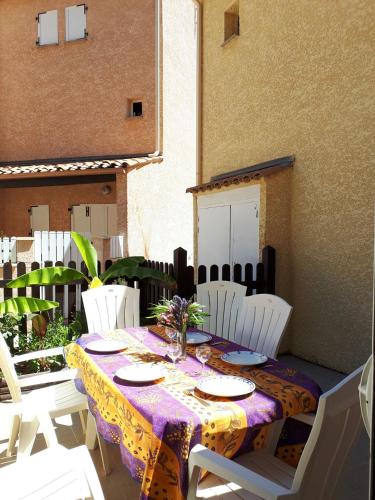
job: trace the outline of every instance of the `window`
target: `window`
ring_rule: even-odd
[[[138,101],[131,101],[130,114],[131,117],[143,116],[143,106],[142,101],[136,100]]]
[[[239,7],[239,1],[235,1],[225,12],[224,15],[224,43],[230,40],[234,37],[239,35],[240,33]]]
[[[38,36],[36,44],[40,46],[58,44],[58,14],[57,10],[51,10],[43,13],[39,13],[36,19],[38,24]]]
[[[81,39],[85,39],[87,37],[86,22],[86,14],[87,8],[85,4],[66,7],[65,12],[66,36],[66,41],[72,41]]]

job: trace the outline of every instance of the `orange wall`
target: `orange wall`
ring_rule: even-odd
[[[70,224],[70,212],[67,210],[74,204],[99,204],[116,203],[116,186],[115,182],[104,182],[106,183],[82,184],[63,186],[53,186],[18,188],[0,188],[1,209],[0,224],[0,232],[7,236],[28,236],[30,229],[30,215],[27,210],[34,205],[49,205],[50,225],[50,231],[68,231],[71,229]],[[101,192],[102,185],[109,185],[112,189],[110,194],[104,196]]]
[[[0,161],[61,157],[153,152],[155,148],[155,21],[154,0],[86,0],[88,40],[65,42],[65,7],[75,4],[70,0],[0,0]],[[36,47],[37,25],[35,17],[39,12],[58,9],[59,45]],[[140,118],[127,118],[128,99],[143,99],[144,116]]]

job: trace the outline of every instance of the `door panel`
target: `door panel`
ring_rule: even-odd
[[[231,264],[233,265],[237,263],[243,265],[250,262],[254,267],[259,261],[259,229],[258,206],[257,202],[249,202],[251,203],[235,204],[231,205]]]
[[[221,276],[221,265],[230,263],[230,206],[219,206],[217,207],[203,208],[199,210],[199,223],[198,246],[198,259],[199,265],[205,265],[208,267],[214,264],[219,265],[219,280]]]

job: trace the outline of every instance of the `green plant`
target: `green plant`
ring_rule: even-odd
[[[176,330],[180,332],[184,330],[189,326],[198,326],[204,323],[206,318],[210,314],[203,312],[203,306],[191,300],[187,300],[176,295],[171,300],[164,299],[158,304],[152,306],[148,309],[153,313],[148,318],[156,318],[159,324]]]
[[[89,272],[89,277],[80,271],[61,266],[50,267],[32,271],[9,282],[7,286],[11,288],[22,288],[33,285],[61,285],[70,283],[76,281],[86,280],[89,284],[89,288],[93,288],[104,285],[107,280],[111,278],[121,278],[121,277],[142,279],[149,278],[159,280],[165,283],[169,286],[175,286],[175,280],[168,275],[157,270],[140,266],[145,261],[144,257],[137,256],[124,258],[117,261],[104,272],[98,275],[97,260],[97,253],[94,247],[88,239],[76,232],[72,232],[71,235],[76,245]]]
[[[14,338],[22,332],[22,316],[17,315],[8,313],[3,315],[0,319],[0,332],[6,341],[8,345],[12,355],[14,354],[16,350],[14,344]]]
[[[33,317],[32,323],[33,327],[31,332],[27,335],[19,335],[19,351],[23,353],[63,346],[64,346],[75,340],[84,332],[82,320],[79,313],[70,325],[66,325],[63,316],[57,311],[55,319],[48,323],[44,315],[37,315]],[[50,357],[32,360],[27,363],[27,367],[32,371],[44,371],[48,369],[54,371],[62,368],[66,364],[63,356]]]

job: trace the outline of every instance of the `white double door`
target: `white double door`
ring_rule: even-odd
[[[71,230],[82,233],[90,233],[92,237],[105,237],[112,236],[117,234],[117,209],[116,204],[92,204],[88,205],[73,205],[71,212]]]
[[[242,264],[251,263],[255,267],[259,260],[259,199],[260,193],[259,186],[245,187],[211,195],[198,197],[198,265],[204,265],[208,268],[214,264],[219,265],[219,280],[221,277],[221,266],[228,263],[233,270],[234,264]]]

